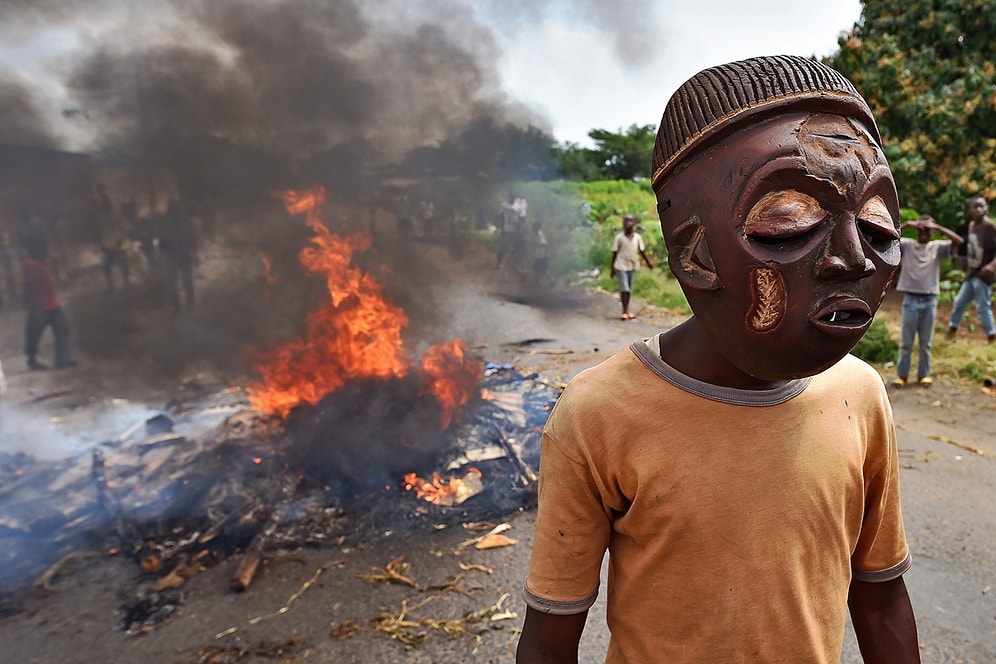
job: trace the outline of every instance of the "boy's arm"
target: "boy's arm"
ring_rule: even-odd
[[[649,269],[653,269],[653,266],[645,251],[646,250],[641,249],[640,251],[640,255],[641,255],[645,263]]]
[[[565,615],[548,614],[527,606],[525,619],[516,650],[516,664],[577,664],[580,638],[586,622],[587,612]]]
[[[984,277],[988,278],[996,274],[996,257],[994,257],[992,261],[982,266],[979,270],[979,274]],[[991,234],[993,238],[993,241],[996,241],[996,228],[994,228]]]
[[[860,651],[866,664],[920,664],[920,659],[915,620],[905,583],[901,577],[883,582],[866,582],[852,580],[849,591],[848,604]]]
[[[957,249],[964,242],[964,238],[953,230],[947,228],[935,223],[930,225],[931,230],[938,232],[945,236],[952,244],[952,250]]]

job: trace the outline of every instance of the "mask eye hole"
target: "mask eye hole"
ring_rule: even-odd
[[[874,196],[863,205],[857,216],[859,229],[868,242],[875,248],[883,248],[899,239],[899,233],[896,228],[893,218],[881,196]]]
[[[779,190],[767,193],[751,209],[745,222],[744,233],[749,240],[768,246],[783,246],[803,241],[826,220],[827,213],[816,199],[811,196],[795,190]]]

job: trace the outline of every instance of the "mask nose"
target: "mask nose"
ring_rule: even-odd
[[[861,234],[858,229],[855,217],[849,214],[840,218],[836,223],[827,240],[826,248],[817,268],[818,275],[822,278],[830,280],[857,279],[869,276],[875,272],[875,267],[872,261],[865,256],[862,246]]]

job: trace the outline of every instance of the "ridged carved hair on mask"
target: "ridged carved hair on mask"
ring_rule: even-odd
[[[802,57],[785,55],[758,57],[708,68],[700,72],[681,85],[668,102],[660,126],[653,154],[652,186],[655,191],[691,154],[708,146],[749,121],[756,121],[772,115],[800,110],[828,113],[836,113],[860,119],[881,147],[881,138],[868,105],[849,80],[835,70],[817,61]]]

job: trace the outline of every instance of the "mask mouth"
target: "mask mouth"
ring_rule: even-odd
[[[845,327],[859,327],[865,324],[869,320],[870,316],[864,312],[856,311],[834,311],[827,315],[820,318],[820,322],[824,324],[841,325]]]
[[[810,319],[813,326],[820,331],[837,338],[851,338],[862,335],[870,326],[873,319],[871,308],[864,301],[857,298],[844,298],[830,302],[818,310]]]

